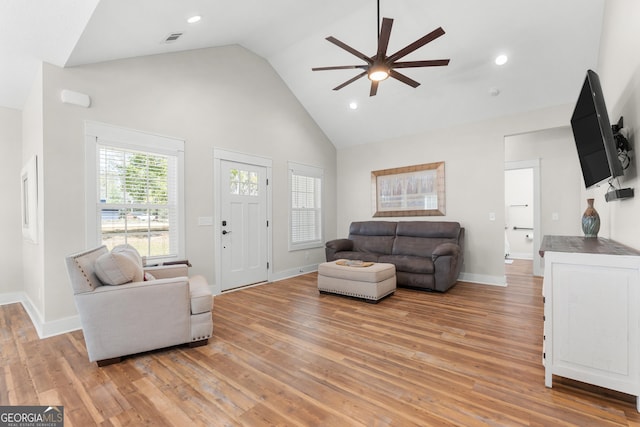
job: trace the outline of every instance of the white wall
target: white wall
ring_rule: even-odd
[[[22,113],[18,110],[0,107],[0,192],[3,196],[3,206],[0,210],[0,233],[2,240],[0,247],[0,270],[3,276],[0,282],[0,302],[3,298],[3,294],[22,292],[23,288],[22,281],[22,264],[21,249],[22,243],[20,177],[22,163]]]
[[[389,220],[448,220],[460,222],[466,229],[465,263],[463,267],[463,279],[496,284],[504,284],[504,136],[563,126],[569,122],[571,106],[565,105],[546,109],[398,138],[373,145],[357,146],[338,151],[338,237],[346,237],[349,225],[352,221],[372,219],[371,186],[371,171],[441,161],[445,161],[446,217],[415,217],[389,218]],[[489,213],[495,213],[495,221],[489,221]]]
[[[45,315],[44,291],[45,287],[44,278],[44,240],[43,236],[44,212],[43,197],[44,175],[43,140],[43,105],[42,101],[43,81],[42,67],[37,73],[30,93],[23,109],[22,122],[22,165],[34,156],[37,156],[38,192],[38,205],[37,209],[38,215],[37,227],[38,233],[37,243],[22,241],[22,260],[24,289],[29,307],[29,312],[36,317],[35,321],[38,325],[44,321]]]
[[[76,313],[63,261],[65,256],[85,248],[84,145],[84,120],[91,120],[142,131],[185,139],[187,257],[193,263],[192,274],[203,274],[214,284],[214,250],[213,227],[197,226],[197,217],[214,216],[213,195],[213,147],[270,158],[273,162],[273,266],[275,274],[324,261],[324,248],[309,250],[309,258],[302,252],[287,252],[287,160],[324,168],[327,192],[325,227],[335,231],[335,149],[266,61],[237,45],[115,61],[66,69],[44,64],[44,77],[45,236],[46,320],[60,319]],[[87,94],[93,99],[89,109],[60,103],[60,93],[64,88]]]
[[[640,226],[638,222],[640,215],[640,190],[639,186],[640,156],[640,54],[640,25],[640,3],[636,0],[606,0],[605,9],[597,73],[599,74],[610,118],[614,124],[623,115],[625,127],[631,130],[630,143],[634,149],[631,153],[633,157],[632,164],[620,181],[621,187],[634,187],[636,195],[633,199],[622,200],[605,203],[604,194],[607,190],[606,186],[586,192],[583,198],[594,196],[597,210],[600,214],[602,223],[599,236],[608,237],[640,250]]]

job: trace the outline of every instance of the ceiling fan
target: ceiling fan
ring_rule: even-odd
[[[339,70],[344,69],[362,69],[361,73],[334,88],[337,91],[366,75],[371,81],[370,96],[376,96],[379,82],[389,77],[394,78],[414,88],[420,85],[420,83],[397,71],[400,68],[409,68],[443,66],[448,65],[450,59],[397,62],[402,58],[446,33],[441,26],[391,55],[387,56],[387,51],[393,22],[392,18],[383,18],[378,35],[378,46],[376,55],[369,57],[332,36],[325,38],[330,42],[363,60],[367,64],[357,65],[319,67],[312,68],[312,71]],[[380,20],[380,4],[378,0],[378,23]]]

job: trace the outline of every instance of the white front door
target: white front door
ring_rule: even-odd
[[[242,163],[225,160],[221,160],[219,181],[220,185],[220,215],[221,223],[220,250],[221,290],[227,290],[251,284],[267,281],[268,277],[267,224],[267,169],[261,166]]]

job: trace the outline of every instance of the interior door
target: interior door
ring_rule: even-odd
[[[220,203],[221,233],[220,242],[221,258],[221,290],[227,290],[255,283],[266,281],[268,277],[267,225],[267,179],[266,167],[225,160],[221,160],[220,177]]]

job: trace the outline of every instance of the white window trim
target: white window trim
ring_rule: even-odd
[[[324,233],[325,203],[324,172],[322,168],[297,163],[289,161],[287,164],[288,174],[288,251],[294,251],[308,249],[319,248],[324,246]],[[292,197],[292,173],[312,177],[319,178],[321,182],[320,233],[319,239],[312,242],[300,243],[293,243],[291,234],[292,220]]]
[[[186,234],[185,219],[184,150],[184,140],[119,127],[97,122],[85,121],[85,180],[86,226],[86,244],[87,248],[95,247],[101,244],[101,238],[98,228],[97,196],[98,192],[97,177],[97,146],[99,140],[107,141],[109,145],[116,147],[177,156],[178,175],[177,180],[178,198],[177,202],[178,208],[178,240],[177,244],[178,252],[177,257],[153,258],[159,262],[186,258],[185,239]]]

